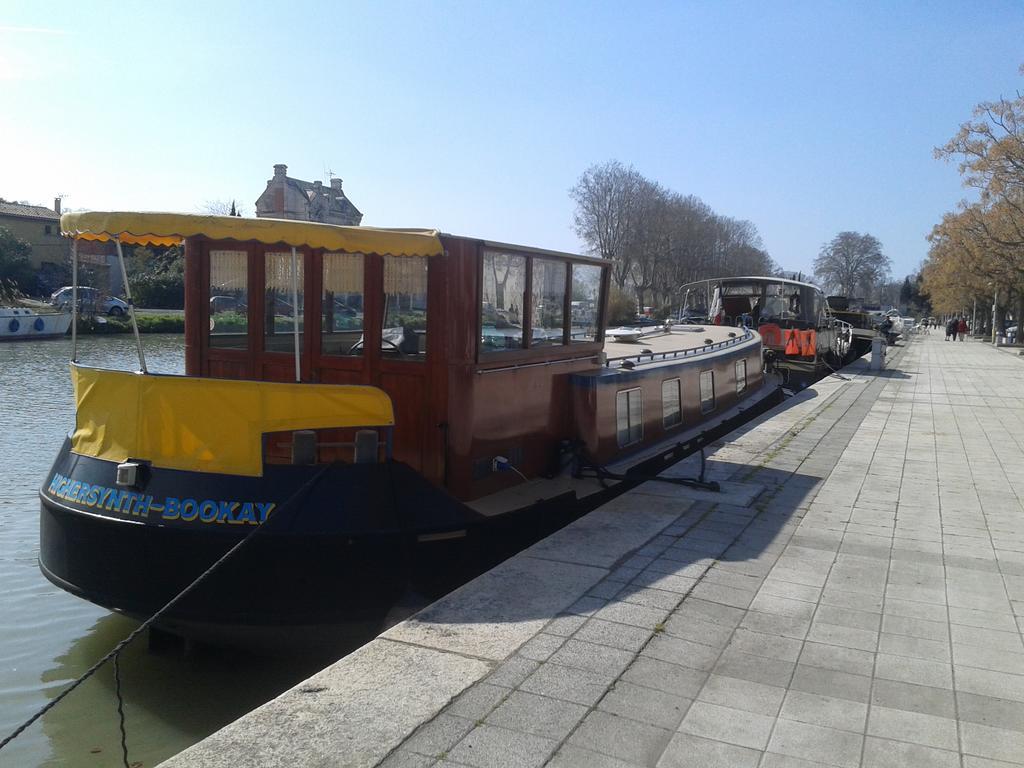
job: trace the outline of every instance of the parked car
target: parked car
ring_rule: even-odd
[[[218,295],[210,297],[210,310],[211,314],[215,314],[219,312],[245,312],[247,308],[246,304],[235,296]]]
[[[663,324],[663,322],[651,317],[643,315],[638,315],[632,322],[625,324],[629,327],[649,327]]]
[[[80,286],[78,290],[79,308],[118,317],[126,315],[128,311],[128,304],[122,299],[104,294],[95,288]],[[71,305],[73,293],[73,287],[65,286],[51,294],[50,303],[58,309],[68,309]]]
[[[706,315],[694,310],[684,310],[671,319],[674,324],[704,324],[709,321]]]
[[[335,315],[343,315],[347,317],[354,317],[361,313],[356,309],[350,306],[341,300],[336,298],[333,304]]]

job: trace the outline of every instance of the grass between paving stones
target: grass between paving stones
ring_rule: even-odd
[[[830,408],[834,405],[835,400],[831,400],[819,410],[807,417],[787,432],[771,450],[766,453],[759,463],[749,468],[742,478],[741,482],[749,479],[759,470],[764,467],[775,458],[805,429]]]

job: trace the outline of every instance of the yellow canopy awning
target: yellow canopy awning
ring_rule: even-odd
[[[71,438],[73,453],[119,462],[130,458],[149,461],[156,467],[259,477],[263,473],[262,434],[303,429],[390,426],[394,425],[393,405],[386,392],[371,386],[298,384],[143,374],[70,365],[76,408],[76,428]]]
[[[444,252],[436,230],[420,229],[386,229],[358,226],[343,226],[303,221],[196,214],[91,211],[66,213],[61,216],[61,234],[77,239],[102,241],[117,240],[124,244],[166,246],[174,245],[191,236],[204,236],[213,240],[257,241],[269,245],[281,243],[297,247],[324,248],[336,251],[402,256],[436,256]]]

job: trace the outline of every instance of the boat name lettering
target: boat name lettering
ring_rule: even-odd
[[[145,518],[157,515],[163,520],[198,521],[205,524],[256,525],[265,522],[277,505],[272,502],[245,502],[221,500],[166,497],[160,501],[149,495],[134,491],[89,484],[55,472],[47,491],[51,496],[73,502],[84,507],[118,512],[130,517]]]

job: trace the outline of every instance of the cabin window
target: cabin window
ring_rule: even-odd
[[[481,352],[486,354],[523,348],[522,314],[526,305],[526,257],[517,255],[490,251],[484,251],[482,265],[481,332]]]
[[[565,322],[564,313],[567,277],[567,266],[566,262],[550,259],[532,258],[532,283],[531,302],[532,336],[529,346],[536,347],[560,345],[565,344]]]
[[[338,253],[324,253],[322,258],[321,343],[321,353],[327,355],[363,355],[362,341],[364,328],[364,256],[360,254]]]
[[[248,349],[248,253],[243,250],[211,250],[209,254],[210,273],[209,278],[209,305],[210,321],[209,338],[211,348]]]
[[[800,297],[799,290],[785,284],[768,284],[765,289],[765,305],[761,313],[762,317],[771,322],[780,322],[798,319],[800,315]]]
[[[428,258],[419,256],[400,257],[383,256],[384,292],[385,296],[381,348],[381,354],[385,357],[408,360],[422,360],[426,353],[428,279]]]
[[[572,282],[570,338],[571,343],[592,342],[598,339],[598,326],[601,307],[601,284],[602,270],[598,266],[574,264],[571,266]]]
[[[293,296],[292,261],[291,251],[283,252],[265,252],[264,307],[264,351],[294,353],[294,323],[297,317],[301,344],[303,328],[304,284],[303,253],[296,252],[296,270],[297,298]]]
[[[662,386],[663,424],[664,428],[667,429],[677,426],[682,423],[681,397],[681,383],[679,378],[674,378],[669,380],[663,381]]]
[[[642,394],[639,388],[616,392],[617,444],[622,447],[639,442],[643,437],[643,417]]]
[[[700,372],[700,387],[701,409],[701,413],[709,413],[715,409],[714,372],[709,370]]]
[[[747,386],[747,360],[737,360],[735,364],[736,390],[737,394],[744,392]]]

